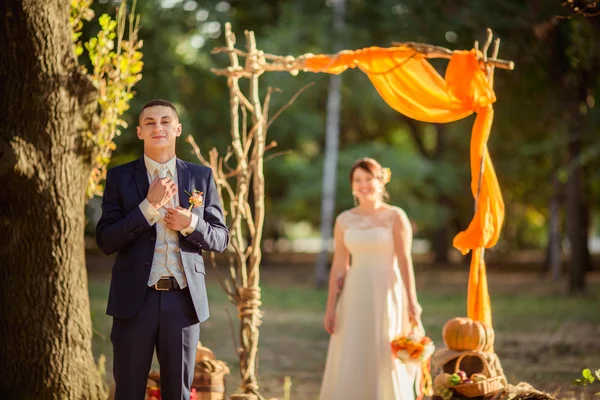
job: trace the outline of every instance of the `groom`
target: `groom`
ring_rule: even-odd
[[[106,254],[116,253],[112,274],[107,311],[113,318],[111,337],[114,355],[115,400],[143,400],[155,347],[160,365],[161,398],[165,400],[189,400],[195,364],[195,353],[200,333],[200,323],[209,317],[205,282],[203,251],[223,252],[226,248],[229,238],[211,169],[206,167],[182,161],[175,156],[175,144],[182,131],[174,104],[164,100],[152,100],[144,106],[139,116],[138,137],[144,144],[144,157],[129,163],[108,170],[102,205],[102,214],[96,229],[98,247]],[[193,200],[189,194],[196,194]]]

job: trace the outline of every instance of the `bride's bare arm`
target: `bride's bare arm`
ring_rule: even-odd
[[[336,299],[341,289],[342,284],[349,267],[349,259],[350,261],[349,253],[343,241],[343,230],[338,219],[336,221],[334,228],[334,251],[332,265],[329,278],[329,286],[327,308],[331,310],[335,308]]]
[[[404,211],[398,209],[395,218],[393,229],[395,250],[402,279],[407,294],[408,302],[409,315],[416,320],[412,322],[420,323],[420,306],[417,298],[414,271],[411,253],[413,234],[410,222]]]

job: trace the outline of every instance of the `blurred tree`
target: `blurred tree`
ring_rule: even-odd
[[[556,50],[567,54],[590,49],[584,40],[597,38],[594,29],[580,28],[569,35],[556,35],[576,18],[559,2],[500,0],[423,1],[417,0],[347,0],[344,47],[354,49],[373,45],[388,46],[394,41],[417,41],[441,45],[454,49],[470,49],[475,39],[482,39],[488,26],[502,39],[501,56],[516,61],[515,71],[496,74],[495,85],[498,100],[495,105],[496,115],[489,145],[505,199],[507,218],[500,242],[492,251],[499,252],[544,246],[549,242],[551,221],[565,221],[563,204],[550,216],[550,199],[556,195],[552,182],[557,174],[564,179],[569,160],[568,143],[572,117],[566,118],[567,103],[578,107],[579,102],[562,95],[565,89],[563,76],[573,68],[556,62]],[[276,54],[324,53],[332,48],[332,3],[320,0],[292,1],[266,1],[150,0],[140,8],[144,22],[140,36],[145,40],[145,78],[138,87],[138,95],[129,118],[133,122],[142,103],[154,97],[166,97],[177,102],[181,110],[185,133],[192,133],[201,148],[227,146],[228,97],[226,85],[209,71],[211,67],[226,65],[227,61],[208,52],[221,44],[222,25],[229,20],[238,34],[244,29],[253,29],[263,50]],[[395,193],[394,185],[412,190],[393,195],[391,201],[403,206],[419,227],[417,235],[432,242],[437,260],[444,262],[454,234],[467,225],[473,210],[473,200],[469,194],[468,154],[471,120],[439,126],[408,121],[387,106],[361,71],[347,71],[341,88],[340,153],[337,187],[336,213],[352,205],[346,171],[340,167],[346,155],[376,155],[378,146],[386,146],[399,157],[417,158],[425,168],[423,174],[401,174],[396,170],[389,190]],[[321,74],[299,74],[296,78],[284,73],[265,76],[263,90],[270,86],[282,89],[273,99],[274,109],[282,106],[297,89],[310,82],[316,82],[272,126],[268,134],[287,154],[265,163],[268,216],[264,236],[284,235],[284,225],[298,221],[308,221],[318,231],[321,187],[315,183],[322,181],[328,77]],[[600,197],[598,143],[594,130],[600,116],[596,108],[588,105],[582,129],[582,154],[578,159],[586,161],[581,184],[589,206],[597,213]],[[137,140],[131,128],[130,134],[120,136],[113,163],[120,163],[139,155],[139,146],[132,146]],[[188,157],[189,148],[183,142],[178,149],[181,157]],[[447,62],[435,60],[434,65],[442,74]],[[598,16],[572,27],[592,25]],[[416,183],[415,175],[424,179]],[[558,197],[560,203],[567,193]]]
[[[569,289],[572,294],[586,290],[585,272],[593,268],[588,246],[590,229],[590,211],[591,203],[585,156],[592,135],[597,143],[595,126],[590,126],[590,111],[595,105],[595,95],[598,88],[600,69],[600,20],[596,18],[585,18],[579,13],[569,18],[562,19],[549,38],[553,63],[552,74],[556,81],[560,82],[566,91],[561,98],[563,106],[562,114],[567,122],[567,158],[568,164],[565,172],[566,182],[566,213],[567,233],[570,245],[570,276]]]
[[[328,280],[328,264],[332,241],[335,213],[337,170],[339,147],[339,140],[341,105],[341,75],[331,75],[329,79],[329,84],[327,102],[327,110],[324,160],[322,181],[321,219],[320,223],[321,239],[321,249],[316,261],[315,269],[316,283],[317,288],[325,288]],[[334,53],[343,50],[344,18],[346,0],[334,0],[333,5],[333,31],[334,41],[332,49]]]

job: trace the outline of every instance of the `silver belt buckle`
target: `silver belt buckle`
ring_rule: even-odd
[[[158,282],[154,284],[155,289],[159,291],[167,291],[171,289],[165,288],[159,288],[158,283],[162,280],[167,280],[170,278],[163,278],[161,277]]]

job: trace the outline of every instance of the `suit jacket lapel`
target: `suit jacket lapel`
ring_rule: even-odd
[[[144,161],[143,157],[138,160],[135,166],[134,175],[135,181],[140,194],[142,198],[146,198],[149,188],[149,182],[147,170]]]
[[[189,196],[185,191],[191,193],[190,182],[190,172],[185,162],[179,159],[176,160],[178,179],[179,203],[181,207],[185,208],[189,208]]]

